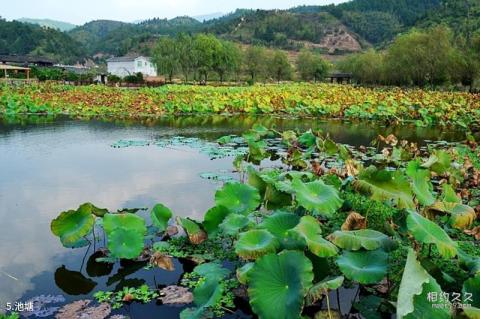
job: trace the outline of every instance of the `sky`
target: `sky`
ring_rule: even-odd
[[[345,0],[166,0],[83,0],[79,1],[57,0],[1,0],[0,15],[8,20],[18,19],[23,17],[30,18],[46,18],[78,24],[82,24],[92,20],[101,19],[106,19],[130,22],[156,17],[165,18],[171,18],[184,15],[195,16],[219,12],[228,13],[238,8],[269,9],[284,9],[300,5],[321,5],[345,2]]]

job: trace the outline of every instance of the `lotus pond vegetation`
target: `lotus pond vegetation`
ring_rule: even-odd
[[[140,210],[112,211],[87,202],[74,209],[62,212],[51,223],[51,231],[65,247],[78,248],[94,245],[97,252],[95,262],[108,267],[127,262],[138,263],[146,269],[172,270],[177,259],[189,260],[191,266],[178,284],[165,287],[142,285],[94,293],[98,302],[119,309],[133,303],[150,303],[154,301],[184,305],[180,318],[213,318],[239,315],[263,318],[333,318],[361,316],[367,318],[477,318],[480,313],[480,251],[478,247],[480,196],[478,189],[480,174],[479,152],[474,135],[468,134],[464,143],[431,142],[422,144],[397,139],[394,135],[377,137],[369,146],[356,147],[334,142],[329,135],[318,131],[283,131],[256,125],[241,136],[227,135],[216,140],[218,148],[228,148],[227,156],[234,156],[230,180],[208,177],[220,185],[214,195],[214,206],[206,211],[202,218],[181,217],[160,202],[142,214]],[[145,147],[145,144],[124,143],[115,147]],[[193,143],[177,138],[169,143]],[[340,295],[349,300],[340,302]]]
[[[1,318],[33,317],[40,318],[149,318],[156,315],[168,318],[319,318],[480,318],[480,148],[480,95],[465,93],[393,88],[377,88],[303,83],[241,87],[177,86],[131,90],[98,86],[78,87],[48,83],[17,87],[0,86],[0,145],[2,170],[0,184],[5,237],[16,238],[0,247],[1,256],[16,256],[0,264],[0,284],[9,288],[0,298],[25,298],[34,309],[9,309]],[[18,242],[26,254],[19,254],[7,245]],[[29,278],[23,279],[14,273],[16,269]],[[45,248],[37,252],[43,239]]]
[[[381,88],[368,88],[345,85],[294,83],[278,85],[258,85],[246,87],[228,87],[169,85],[159,88],[149,88],[133,90],[99,86],[78,87],[48,83],[15,88],[0,85],[0,113],[8,115],[29,114],[67,114],[73,116],[153,116],[188,113],[211,114],[232,113],[290,115],[299,116],[311,116],[329,118],[377,120],[396,123],[413,122],[418,126],[441,125],[452,125],[466,128],[479,125],[480,117],[480,95],[471,93],[430,91],[419,89]]]

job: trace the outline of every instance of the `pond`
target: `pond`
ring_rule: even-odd
[[[25,301],[40,295],[64,296],[65,301],[59,304],[79,299],[91,299],[94,292],[143,283],[155,286],[176,284],[185,270],[192,270],[191,262],[175,260],[175,272],[159,269],[144,271],[145,265],[131,262],[111,267],[95,262],[94,247],[71,250],[64,248],[50,230],[50,223],[60,212],[77,207],[86,201],[113,210],[125,208],[151,208],[157,203],[162,203],[171,208],[175,215],[201,218],[206,210],[214,205],[214,192],[222,184],[200,177],[204,172],[230,172],[233,157],[211,159],[210,155],[194,147],[179,145],[159,147],[162,141],[177,136],[196,138],[203,143],[214,142],[218,137],[229,134],[240,134],[256,123],[281,129],[321,129],[336,141],[357,146],[366,145],[379,134],[386,135],[392,133],[399,137],[415,141],[434,140],[461,140],[463,133],[449,130],[416,127],[408,125],[388,127],[373,123],[358,123],[291,118],[239,116],[182,116],[178,117],[131,119],[75,119],[64,117],[28,117],[2,119],[0,125],[0,314],[8,302]],[[165,318],[176,318],[183,308],[151,304],[145,305],[134,304],[120,311],[134,318],[151,318],[151,313],[160,314]],[[134,141],[148,145],[133,147],[111,147],[120,140]],[[248,309],[236,313],[231,317],[249,317]]]

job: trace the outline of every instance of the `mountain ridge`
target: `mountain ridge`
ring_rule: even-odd
[[[475,32],[480,32],[480,5],[477,0],[354,0],[336,5],[318,6],[299,6],[284,10],[266,10],[238,9],[233,12],[201,22],[193,17],[182,16],[171,19],[153,18],[134,23],[109,20],[94,20],[63,33],[63,40],[71,43],[65,46],[80,45],[88,56],[101,56],[122,55],[134,52],[150,55],[153,42],[161,36],[173,36],[182,32],[192,34],[203,32],[212,33],[221,38],[244,44],[258,44],[271,47],[297,51],[303,47],[311,48],[329,54],[339,54],[356,52],[372,47],[382,48],[387,45],[398,35],[416,27],[426,27],[438,24],[446,24],[456,33],[467,38]],[[23,28],[16,26],[22,32],[34,32],[35,27]],[[468,2],[470,6],[466,13],[461,6]],[[53,47],[45,51],[54,56]],[[29,34],[24,34],[23,38],[29,39]],[[467,12],[469,16],[468,24],[466,21]],[[62,60],[70,60],[65,55]],[[22,42],[21,36],[18,41]]]

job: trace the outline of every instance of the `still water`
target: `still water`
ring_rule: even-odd
[[[196,137],[210,142],[225,134],[240,134],[256,123],[280,129],[321,129],[338,142],[356,145],[366,145],[379,134],[386,135],[392,133],[402,138],[418,141],[427,140],[457,140],[462,138],[462,133],[439,129],[428,129],[411,126],[384,127],[373,123],[348,123],[337,121],[300,120],[292,118],[228,116],[183,116],[152,119],[89,119],[30,117],[0,120],[0,314],[8,302],[25,301],[39,295],[61,295],[68,301],[90,298],[95,291],[106,290],[145,283],[158,286],[176,284],[185,270],[191,271],[193,265],[185,261],[175,261],[176,271],[170,272],[159,269],[145,271],[142,264],[126,263],[112,267],[96,263],[93,247],[74,250],[63,248],[58,239],[50,233],[50,221],[62,211],[75,208],[86,201],[114,211],[121,208],[150,207],[159,202],[171,208],[175,215],[201,218],[206,210],[213,206],[214,192],[220,185],[199,177],[202,172],[230,170],[232,158],[210,160],[208,155],[187,147],[160,148],[153,145],[143,147],[113,148],[112,144],[120,140],[160,141],[173,136]],[[161,314],[163,318],[176,318],[182,308],[152,304],[145,306],[133,305],[121,311],[133,318],[152,318],[152,313]],[[240,311],[232,317],[249,316]]]

